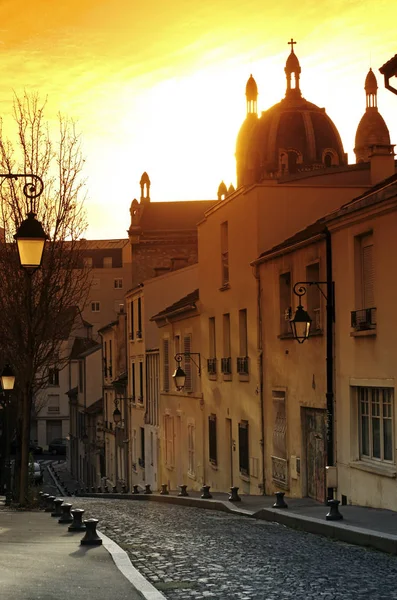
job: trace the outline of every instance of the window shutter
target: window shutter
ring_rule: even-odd
[[[170,375],[169,352],[169,339],[163,339],[163,387],[164,391],[169,391],[170,385]]]
[[[373,251],[373,243],[367,244],[363,240],[362,253],[362,275],[363,281],[362,285],[363,297],[363,308],[371,308],[375,307],[374,294],[374,274]]]
[[[185,353],[184,360],[184,369],[186,376],[185,385],[184,387],[186,391],[192,391],[192,364],[190,356],[191,348],[191,336],[189,335],[184,336],[183,345],[184,349],[183,352]]]
[[[249,474],[249,450],[248,427],[248,422],[239,423],[239,454],[240,472],[247,475]]]

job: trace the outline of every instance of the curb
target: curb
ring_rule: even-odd
[[[166,600],[166,597],[158,590],[143,576],[139,572],[132,564],[127,554],[119,545],[98,530],[98,533],[103,540],[102,544],[109,553],[118,569],[128,580],[142,596],[146,600]]]
[[[288,509],[284,510],[269,508],[263,508],[255,511],[238,507],[233,504],[216,499],[205,499],[189,497],[150,495],[116,494],[112,493],[92,494],[86,493],[75,497],[98,499],[117,499],[137,501],[151,501],[175,504],[224,512],[241,516],[278,523],[288,527],[309,533],[323,536],[355,545],[372,548],[390,554],[397,555],[397,535],[383,533],[351,525],[343,521],[336,522],[321,520],[315,517],[309,517],[295,513]]]

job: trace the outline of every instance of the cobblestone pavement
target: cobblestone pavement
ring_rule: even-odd
[[[378,552],[329,540],[323,537],[296,531],[280,525],[215,511],[151,502],[75,498],[74,505],[85,509],[84,518],[93,517],[100,519],[98,529],[119,544],[128,554],[133,565],[170,600],[187,600],[205,598],[220,600],[277,600],[291,598],[298,600],[390,600],[397,599],[397,558]]]

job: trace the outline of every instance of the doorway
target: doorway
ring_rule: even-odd
[[[306,460],[307,494],[308,496],[320,502],[324,502],[325,498],[325,476],[326,454],[326,411],[321,409],[304,409],[304,421]]]
[[[226,434],[228,453],[227,459],[229,464],[229,471],[230,487],[233,487],[234,483],[233,482],[233,452],[235,448],[235,443],[233,439],[232,430],[232,419],[226,417]]]

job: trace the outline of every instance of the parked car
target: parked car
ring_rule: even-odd
[[[43,471],[42,467],[40,463],[34,462],[34,481],[35,485],[38,485],[43,483]]]
[[[57,438],[51,441],[48,447],[49,451],[49,453],[54,454],[65,455],[66,453],[67,440],[64,438]]]

